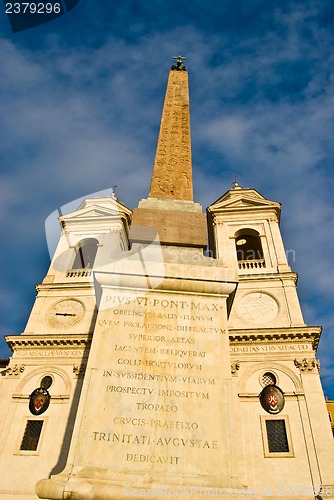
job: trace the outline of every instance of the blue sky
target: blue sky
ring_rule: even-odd
[[[282,202],[283,208],[281,226],[286,249],[295,251],[295,262],[289,262],[299,276],[298,290],[306,323],[325,327],[318,352],[325,391],[334,400],[333,334],[334,320],[333,226],[334,158],[334,3],[330,0],[308,1],[216,0],[196,1],[129,0],[100,2],[82,1],[66,15],[42,26],[13,34],[3,10],[0,19],[0,62],[2,70],[0,89],[2,108],[0,119],[2,138],[0,148],[2,248],[1,307],[1,335],[22,333],[36,294],[33,286],[44,278],[49,262],[44,227],[45,220],[51,212],[74,199],[118,184],[117,193],[121,201],[132,209],[148,192],[168,72],[174,55],[187,55],[190,85],[195,199],[205,208],[231,187],[234,174],[241,185],[255,188],[267,198]],[[0,357],[9,356],[9,350],[1,343]]]

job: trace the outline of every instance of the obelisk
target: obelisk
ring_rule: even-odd
[[[169,75],[157,147],[150,190],[149,197],[154,198],[163,198],[185,200],[193,201],[192,170],[189,102],[188,79],[188,73],[183,65],[181,56],[179,56]]]
[[[193,201],[192,159],[191,148],[190,115],[188,78],[188,73],[183,63],[184,57],[178,56],[169,74],[152,176],[148,199],[141,200],[138,207],[134,209],[131,233],[132,241],[139,242],[147,241],[147,233],[144,228],[154,228],[157,232],[161,243],[171,245],[205,249],[207,245],[206,224],[206,218],[202,211],[201,206]]]

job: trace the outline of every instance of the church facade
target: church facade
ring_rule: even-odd
[[[132,212],[114,196],[86,198],[75,211],[60,217],[61,237],[44,281],[37,286],[37,297],[23,334],[5,338],[13,353],[8,366],[1,366],[0,395],[3,409],[0,415],[0,499],[36,499],[115,500],[139,496],[155,499],[168,496],[197,500],[206,496],[269,498],[334,498],[334,443],[319,374],[319,363],[315,356],[322,328],[305,325],[297,294],[297,276],[289,266],[279,227],[281,204],[266,199],[254,189],[244,188],[236,184],[203,212],[201,206],[193,200],[188,75],[180,57],[170,71],[149,195]]]

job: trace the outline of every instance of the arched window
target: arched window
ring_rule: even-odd
[[[265,266],[263,251],[260,237],[258,232],[252,229],[242,229],[236,233],[235,238],[236,250],[238,263],[240,269],[258,268],[264,268]]]
[[[91,239],[86,239],[79,242],[76,248],[76,254],[72,268],[73,270],[82,269],[89,269],[93,268],[94,263],[97,251],[98,240],[93,238],[89,238]]]

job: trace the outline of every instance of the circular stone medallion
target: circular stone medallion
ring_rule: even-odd
[[[255,324],[262,324],[267,323],[273,320],[277,316],[278,312],[278,305],[276,301],[273,297],[266,293],[262,292],[254,292],[248,294],[241,299],[238,305],[237,310],[239,317],[245,321]]]

